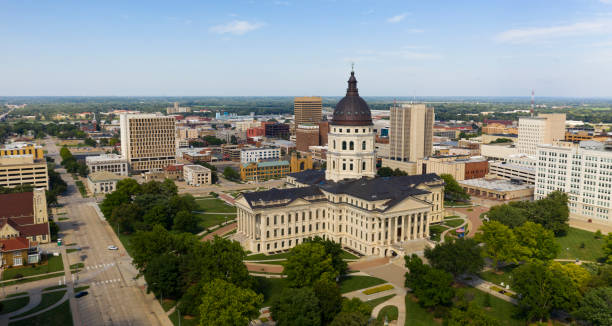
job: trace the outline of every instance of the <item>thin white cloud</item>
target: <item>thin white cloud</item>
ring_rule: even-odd
[[[396,15],[389,18],[387,20],[388,23],[398,23],[405,19],[408,14],[409,13],[401,13],[403,14]]]
[[[612,21],[607,20],[603,21],[579,22],[567,25],[561,25],[546,27],[539,27],[519,29],[511,29],[498,34],[494,38],[495,40],[502,43],[524,43],[547,40],[565,37],[598,34],[612,33]]]
[[[246,21],[235,20],[230,22],[223,24],[212,26],[209,30],[214,33],[219,34],[225,34],[242,35],[260,28],[264,26],[264,23],[254,23]]]

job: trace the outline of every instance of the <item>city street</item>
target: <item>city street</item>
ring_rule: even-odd
[[[80,319],[80,325],[171,325],[160,305],[152,295],[145,295],[143,288],[143,279],[134,280],[138,272],[131,264],[131,259],[127,254],[122,244],[106,222],[95,210],[94,201],[89,198],[81,198],[72,177],[60,168],[56,168],[68,185],[68,189],[65,195],[58,198],[59,203],[64,205],[63,209],[67,214],[68,220],[58,222],[60,229],[60,234],[65,244],[76,244],[82,250],[71,253],[64,260],[66,266],[67,259],[69,265],[81,262],[85,263],[85,267],[78,275],[74,275],[75,287],[83,285],[91,285],[88,290],[90,294],[80,299],[71,298],[75,303],[71,304],[75,325]],[[60,162],[58,150],[53,140],[47,140],[45,146],[49,156]],[[120,250],[109,250],[108,245],[116,245]]]

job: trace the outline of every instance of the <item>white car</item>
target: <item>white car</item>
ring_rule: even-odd
[[[118,250],[118,247],[113,245],[109,245],[111,246],[108,246],[108,250]]]

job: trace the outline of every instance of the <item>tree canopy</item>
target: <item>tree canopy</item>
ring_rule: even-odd
[[[287,279],[291,287],[297,287],[312,286],[318,280],[327,280],[333,282],[340,275],[340,271],[335,269],[333,263],[332,255],[327,253],[323,244],[315,242],[305,242],[292,248],[287,259],[283,273],[287,275]]]
[[[405,286],[411,288],[414,294],[419,300],[419,304],[425,307],[434,307],[439,305],[448,306],[451,304],[454,297],[454,289],[452,288],[453,278],[452,274],[442,270],[434,268],[428,265],[424,265],[421,260],[417,255],[413,254],[412,256],[405,256],[406,266],[409,270],[406,274]]]
[[[444,191],[445,199],[455,201],[459,201],[463,202],[468,201],[470,197],[454,178],[451,174],[441,174],[440,177],[445,181]]]
[[[497,268],[501,262],[511,263],[515,264],[526,257],[528,253],[527,249],[519,244],[519,242],[510,228],[496,221],[490,221],[485,223],[479,228],[480,232],[476,234],[475,239],[480,242],[484,243],[484,256],[492,259],[495,267]]]
[[[482,250],[477,241],[473,239],[462,238],[444,242],[443,244],[438,244],[433,248],[426,248],[424,253],[430,264],[435,268],[443,270],[457,276],[466,273],[478,273],[484,266],[484,260],[482,256]]]
[[[203,285],[201,303],[199,307],[200,311],[200,326],[217,325],[242,326],[249,324],[251,320],[259,316],[259,306],[263,301],[263,296],[250,289],[244,289],[223,280],[215,279]]]
[[[271,306],[271,316],[278,326],[309,326],[321,324],[321,314],[318,300],[312,288],[307,287],[301,288],[284,288],[278,298],[274,300]]]

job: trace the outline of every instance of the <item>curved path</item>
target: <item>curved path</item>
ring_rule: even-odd
[[[224,226],[218,228],[212,232],[204,236],[201,240],[202,241],[208,241],[213,239],[215,235],[221,236],[232,231],[237,228],[237,223],[234,222]]]
[[[465,222],[456,227],[447,229],[448,230],[443,231],[441,235],[440,236],[440,244],[444,243],[446,234],[451,231],[464,227],[470,223],[471,222],[467,219],[461,217],[459,218],[447,219],[449,220],[453,220],[460,219],[464,221]],[[470,233],[471,231],[472,227],[471,229],[470,227]]]
[[[9,322],[13,322],[33,317],[48,311],[55,308],[63,303],[69,299],[69,293],[66,289],[62,289],[66,292],[62,298],[55,303],[48,307],[31,314],[21,317],[9,320],[11,321]],[[33,307],[32,307],[27,310],[24,310],[30,306],[30,304],[27,305],[27,306],[21,309],[10,314],[7,314],[8,317],[10,315],[14,316],[24,312],[26,312],[32,309],[37,306],[39,305],[37,304]],[[39,304],[40,302],[40,297],[39,299]],[[37,295],[40,296],[40,294]]]

